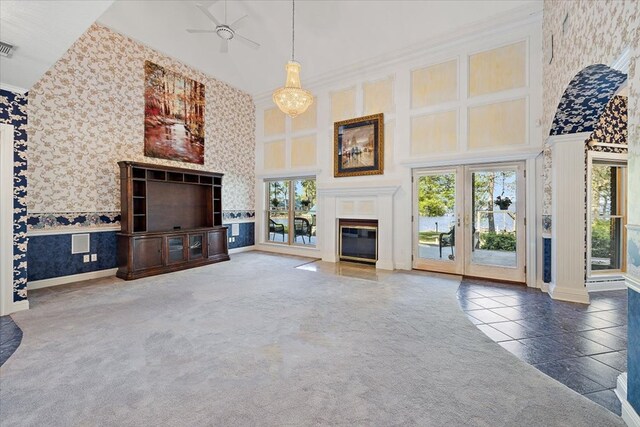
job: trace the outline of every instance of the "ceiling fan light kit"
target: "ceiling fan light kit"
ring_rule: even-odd
[[[295,48],[295,0],[292,0],[292,59],[288,61],[285,67],[287,74],[285,86],[276,90],[273,94],[273,101],[281,111],[293,118],[305,112],[313,102],[313,95],[309,91],[302,89],[300,79],[300,64],[294,60]]]

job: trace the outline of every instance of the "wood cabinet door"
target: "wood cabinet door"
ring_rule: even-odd
[[[206,244],[205,239],[205,233],[198,233],[196,234],[189,234],[188,238],[188,242],[189,260],[194,260],[203,259],[205,255],[205,248]]]
[[[227,237],[226,228],[221,228],[221,229],[208,232],[208,257],[213,258],[228,254],[227,243]]]
[[[162,237],[150,237],[146,238],[134,238],[134,251],[133,256],[134,266],[134,270],[142,270],[163,266],[162,253]]]
[[[167,245],[167,264],[173,264],[187,261],[187,256],[188,252],[186,235],[171,235],[166,237]]]

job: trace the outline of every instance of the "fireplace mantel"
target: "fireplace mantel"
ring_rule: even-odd
[[[320,202],[320,211],[318,215],[322,222],[321,232],[323,242],[322,249],[322,261],[333,262],[338,262],[338,225],[339,219],[374,219],[378,221],[378,260],[376,264],[376,268],[391,270],[395,268],[393,256],[393,216],[394,209],[393,198],[400,186],[399,184],[373,185],[364,184],[356,186],[319,186],[317,192]]]

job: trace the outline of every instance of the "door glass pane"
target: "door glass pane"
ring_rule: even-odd
[[[203,257],[203,250],[202,245],[203,239],[203,235],[189,235],[189,259],[195,259]]]
[[[499,170],[477,171],[472,172],[472,233],[471,262],[475,264],[491,265],[506,267],[517,267],[516,249],[517,245],[517,228],[516,195],[517,175],[515,170]]]
[[[267,181],[268,197],[267,224],[268,224],[267,235],[267,240],[275,242],[288,243],[289,217],[288,213],[289,199],[289,181]]]
[[[303,179],[293,181],[294,191],[294,243],[314,246],[316,243],[316,183],[314,179]]]
[[[184,261],[183,242],[184,240],[182,236],[177,237],[170,237],[167,239],[168,245],[168,257],[170,263],[175,262]]]
[[[417,189],[418,217],[418,256],[423,259],[444,260],[454,260],[456,255],[455,216],[456,208],[455,204],[456,198],[456,174],[452,172],[418,177]]]
[[[591,186],[591,248],[590,261],[592,271],[623,270],[624,219],[625,211],[624,191],[626,166],[594,162],[592,169]]]

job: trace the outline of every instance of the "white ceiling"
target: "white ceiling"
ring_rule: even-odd
[[[11,57],[0,57],[0,82],[4,87],[16,90],[29,89],[67,50],[80,35],[110,6],[113,0],[73,1],[16,1],[0,0],[0,40],[16,47]]]
[[[72,1],[49,0],[12,1],[0,0],[0,40],[16,45],[13,57],[0,59],[0,83],[28,89],[53,65],[94,20],[230,84],[254,95],[265,94],[284,83],[284,64],[291,56],[291,2],[278,0],[228,0],[228,23],[248,13],[239,33],[260,43],[262,48],[254,50],[232,39],[228,54],[219,53],[219,38],[214,34],[189,34],[187,28],[213,28],[213,24],[195,6],[195,1],[111,0]],[[302,65],[302,84],[353,65],[420,44],[431,45],[435,39],[457,34],[480,22],[493,23],[517,11],[538,11],[542,9],[542,0],[431,0],[427,1],[383,0],[297,0],[296,5],[296,58]],[[219,20],[224,20],[224,1],[202,1]]]
[[[296,1],[296,58],[302,65],[301,77],[303,83],[351,65],[438,37],[459,32],[471,24],[492,19],[524,8],[538,11],[542,9],[542,0],[453,1],[325,0]],[[291,1],[271,1],[229,0],[227,7],[228,23],[245,14],[249,15],[239,33],[262,44],[260,50],[254,50],[232,39],[228,54],[219,53],[219,37],[214,34],[192,34],[185,32],[187,28],[213,29],[213,25],[191,1],[119,1],[115,2],[99,19],[100,23],[254,95],[261,94],[283,85],[285,75],[284,66],[291,54]],[[224,21],[224,1],[201,1],[219,21]]]

